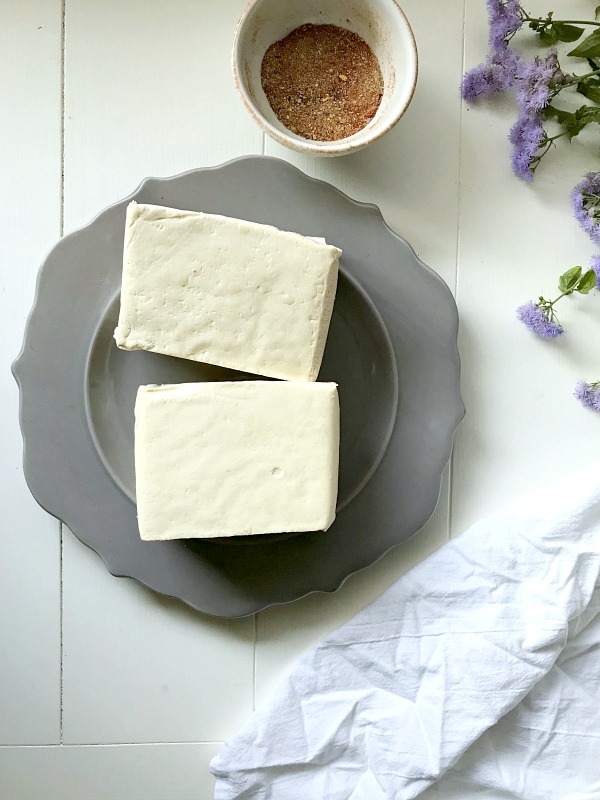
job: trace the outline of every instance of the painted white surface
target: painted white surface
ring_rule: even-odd
[[[17,353],[39,262],[61,231],[61,8],[59,2],[0,3],[0,88],[4,118],[1,159],[10,189],[2,204],[9,223],[0,240],[1,295],[3,303],[2,441],[4,446],[1,547],[0,745],[64,744],[54,747],[0,747],[0,796],[16,800],[75,798],[183,800],[212,795],[207,761],[308,645],[344,621],[409,568],[477,518],[543,482],[548,473],[565,472],[597,457],[600,422],[570,397],[577,377],[600,377],[599,296],[567,304],[561,319],[578,323],[562,343],[539,342],[514,321],[514,306],[542,292],[552,293],[558,274],[573,263],[586,263],[593,248],[572,218],[567,195],[582,173],[593,166],[593,151],[580,143],[562,146],[541,168],[532,187],[511,176],[506,135],[516,112],[506,100],[462,108],[458,92],[463,66],[480,62],[487,50],[484,0],[402,0],[419,47],[420,73],[416,97],[396,129],[368,149],[344,159],[316,160],[294,154],[264,139],[234,91],[229,61],[233,29],[245,0],[127,0],[108,6],[91,0],[65,1],[64,231],[79,227],[110,203],[130,193],[147,175],[168,175],[261,151],[286,159],[360,200],[377,203],[390,227],[406,237],[421,258],[439,272],[456,294],[461,317],[462,386],[468,413],[458,432],[451,468],[446,471],[439,507],[424,531],[328,596],[316,596],[239,621],[213,621],[157,596],[132,581],[110,577],[99,558],[77,542],[66,528],[61,567],[58,524],[38,509],[25,488],[20,469],[21,446],[16,419],[16,391],[6,367]],[[551,5],[574,16],[590,12],[585,0],[560,0]],[[62,720],[61,715],[61,577],[62,581]]]
[[[587,268],[594,246],[571,214],[570,192],[586,171],[598,169],[597,148],[587,139],[560,142],[539,167],[534,184],[527,184],[511,175],[508,134],[517,112],[512,100],[503,98],[465,108],[463,115],[460,196],[460,241],[457,298],[461,322],[459,347],[463,361],[462,393],[469,413],[458,433],[454,455],[452,534],[456,534],[482,516],[521,493],[538,488],[551,476],[580,468],[597,457],[600,447],[600,420],[571,398],[577,378],[597,379],[600,369],[600,338],[598,334],[600,294],[565,299],[556,309],[568,333],[561,340],[551,343],[534,336],[513,320],[516,306],[538,296],[557,297],[558,275],[577,263]],[[485,58],[486,12],[482,2],[467,2],[465,63],[476,65]],[[570,19],[587,19],[591,8],[584,0],[554,3],[549,6]],[[536,13],[545,13],[546,7],[536,6]]]
[[[65,528],[63,566],[64,582],[63,741],[68,744],[84,743],[89,744],[153,742],[218,741],[242,723],[252,709],[254,622],[252,617],[236,620],[216,620],[196,613],[177,601],[156,595],[131,579],[118,579],[109,574],[99,556],[90,551]]]
[[[0,796],[6,800],[123,800],[202,800],[212,797],[215,783],[205,766],[218,750],[218,744],[173,745],[67,746],[16,748],[0,747]]]
[[[22,466],[22,442],[18,425],[18,390],[9,370],[21,347],[24,323],[32,301],[38,264],[60,235],[61,156],[61,0],[33,0],[25,4],[0,2],[0,93],[3,123],[0,138],[0,170],[4,179],[0,213],[3,223],[0,238],[0,406],[1,478],[0,487],[0,744],[48,744],[60,741],[60,524],[37,507],[24,482]]]
[[[231,76],[230,53],[234,27],[245,3],[241,0],[128,0],[107,6],[94,0],[65,0],[65,233],[83,225],[106,206],[133,192],[145,177],[173,175],[197,167],[218,164],[242,155],[262,152],[262,134],[239,102]]]

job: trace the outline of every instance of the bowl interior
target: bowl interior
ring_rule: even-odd
[[[261,85],[261,65],[264,54],[270,45],[286,36],[302,24],[332,24],[350,30],[363,38],[371,48],[379,62],[384,82],[384,94],[376,115],[365,128],[349,137],[331,142],[314,142],[314,150],[323,151],[352,150],[354,145],[360,146],[383,133],[397,121],[409,104],[414,90],[417,72],[417,52],[410,26],[399,6],[392,0],[305,0],[301,2],[283,3],[278,0],[256,0],[247,9],[239,23],[233,46],[233,67],[238,87],[247,106],[256,119],[270,135],[288,145],[305,151],[311,141],[292,133],[279,121],[270,106]]]

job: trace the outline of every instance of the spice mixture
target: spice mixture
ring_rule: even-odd
[[[262,62],[261,75],[262,87],[271,106],[277,117],[289,130],[305,138],[321,141],[337,140],[351,135],[364,128],[374,116],[379,106],[383,92],[383,77],[377,60],[367,43],[355,33],[337,26],[305,24],[291,32],[288,36],[268,47]]]

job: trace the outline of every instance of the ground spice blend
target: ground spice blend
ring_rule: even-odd
[[[320,141],[330,141],[345,138],[364,128],[374,116],[380,104],[383,92],[383,79],[379,63],[367,43],[355,33],[337,26],[305,24],[296,29],[283,39],[271,45],[266,52],[261,65],[261,81],[264,92],[276,116],[292,132],[305,138]]]

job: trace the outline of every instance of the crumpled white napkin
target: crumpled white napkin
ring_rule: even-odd
[[[269,702],[260,707],[210,764],[216,779],[215,800],[405,800],[418,797],[428,800],[591,800],[600,798],[600,462],[477,524],[418,565],[370,605],[303,656]]]

